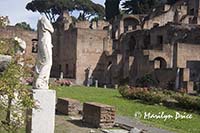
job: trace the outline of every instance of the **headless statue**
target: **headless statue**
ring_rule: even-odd
[[[35,71],[35,80],[33,88],[36,89],[46,89],[50,88],[48,86],[50,74],[50,72],[52,64],[52,46],[53,48],[52,42],[51,35],[54,31],[53,27],[49,20],[46,17],[42,16],[41,19],[39,19],[37,26],[38,44],[38,50],[36,62]]]
[[[17,56],[18,54],[20,58],[18,59],[17,63],[22,66],[24,66],[24,57],[23,57],[25,53],[26,46],[26,42],[20,38],[19,37],[15,37],[14,39],[17,43],[18,48],[17,46],[15,49],[15,53]]]

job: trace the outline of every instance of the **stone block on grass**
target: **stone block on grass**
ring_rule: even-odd
[[[97,103],[92,102],[88,102],[83,104],[83,121],[90,124],[95,127],[100,128],[112,128],[114,126],[115,118],[115,108],[113,106]]]
[[[75,115],[78,115],[80,110],[81,103],[77,100],[68,98],[58,98],[57,100],[56,109],[57,111],[63,114],[68,115],[73,115],[71,116]]]

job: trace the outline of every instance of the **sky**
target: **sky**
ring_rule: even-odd
[[[20,22],[24,22],[24,21],[31,25],[32,28],[36,28],[37,22],[40,16],[41,15],[37,12],[34,12],[26,10],[25,7],[28,2],[33,1],[31,0],[0,0],[0,16],[8,16],[10,21],[10,25],[15,25],[15,24]],[[93,2],[102,4],[103,6],[104,4],[104,0],[92,0]]]

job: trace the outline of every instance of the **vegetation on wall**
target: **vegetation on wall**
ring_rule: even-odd
[[[169,4],[171,5],[177,2],[179,0],[127,0],[122,3],[122,7],[124,12],[130,14],[147,14],[152,12],[152,8],[153,9],[162,4]]]
[[[17,27],[21,28],[25,30],[34,31],[30,26],[30,25],[25,22],[20,22],[22,23],[18,23],[14,26]]]
[[[0,54],[7,55],[14,55],[15,50],[14,52],[14,46],[15,42],[14,39],[0,39]]]

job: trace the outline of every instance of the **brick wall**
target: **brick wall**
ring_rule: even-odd
[[[191,44],[186,44],[181,43],[177,44],[177,67],[182,68],[186,68],[187,62],[188,61],[200,61],[200,47],[199,45]]]
[[[83,108],[83,121],[89,123],[95,127],[106,128],[112,128],[114,126],[115,116],[115,108],[112,106],[101,104],[100,103],[88,102],[89,103],[84,103]]]
[[[26,54],[29,55],[33,52],[31,52],[32,50],[32,39],[38,38],[37,37],[37,33],[32,31],[29,31],[14,27],[15,26],[8,26],[4,28],[0,28],[0,38],[13,38],[17,36],[18,37],[22,39],[26,42],[27,45]]]
[[[61,113],[68,115],[76,115],[80,112],[79,111],[81,105],[79,101],[73,99],[67,98],[58,98],[56,106],[56,110]]]
[[[97,74],[93,75],[95,79],[101,80],[102,76],[102,71],[96,67],[100,64],[104,65],[104,62],[100,59],[103,53],[104,39],[105,38],[107,37],[107,31],[101,30],[80,29],[77,29],[77,53],[76,72],[76,76],[77,84],[83,84],[86,78],[86,73],[85,71],[90,65],[94,71],[95,69],[95,72],[92,72]],[[104,67],[100,68],[103,69],[103,68]]]

